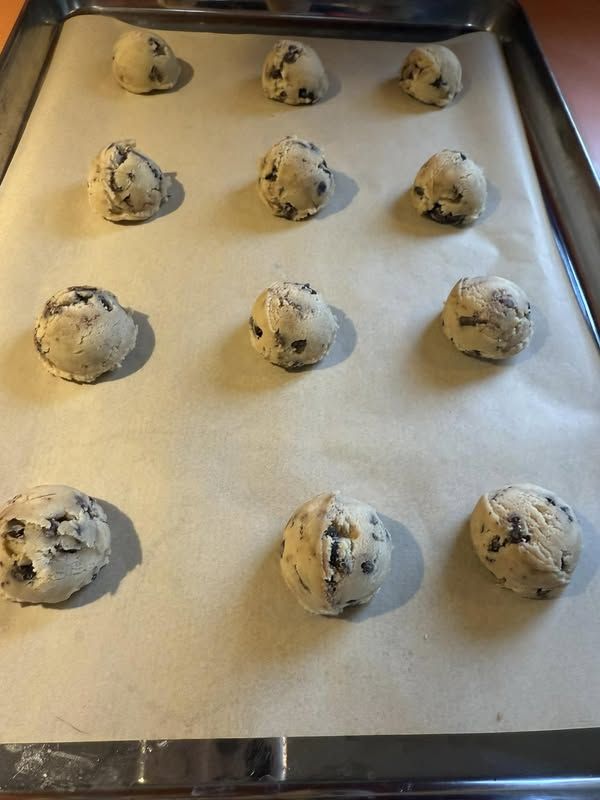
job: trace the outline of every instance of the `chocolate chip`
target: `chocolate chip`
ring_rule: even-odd
[[[560,567],[561,571],[570,571],[570,564],[567,559],[572,555],[567,551],[561,551],[561,563]]]
[[[305,284],[300,285],[300,288],[305,291],[312,295],[316,295],[317,291],[312,288],[309,283],[305,283]]]
[[[291,347],[295,352],[299,354],[303,352],[307,346],[307,342],[306,338],[301,340],[296,340],[291,343]]]
[[[499,535],[495,535],[490,541],[487,548],[487,552],[498,552],[502,546]]]
[[[263,334],[263,330],[257,325],[252,317],[250,317],[249,322],[250,327],[254,335],[257,339],[261,338]]]
[[[276,67],[273,67],[270,71],[268,75],[269,79],[276,80],[281,79],[282,77],[282,73],[280,69]]]
[[[10,519],[7,523],[7,527],[6,536],[14,539],[23,538],[24,534],[25,522],[21,520],[17,519]]]
[[[357,599],[353,599],[348,601],[345,605],[346,607],[350,607],[357,606],[361,605],[362,601]]]
[[[298,59],[302,53],[302,48],[295,45],[289,45],[287,50],[283,57],[283,62],[288,63],[295,63]]]
[[[159,56],[166,54],[166,50],[164,46],[158,40],[153,37],[149,37],[148,42],[152,49],[154,55]]]
[[[461,158],[462,161],[467,160],[467,156],[464,153],[460,152],[459,154]]]
[[[350,554],[346,553],[341,553],[340,542],[340,538],[335,538],[332,540],[329,561],[330,566],[342,574],[349,575],[352,570],[352,559]]]
[[[519,514],[508,515],[508,521],[510,525],[510,541],[513,543],[529,542],[531,540],[531,536],[527,533]]]
[[[318,168],[320,169],[324,172],[329,176],[331,177],[332,174],[325,160],[323,160],[319,163]]]
[[[343,533],[340,531],[335,522],[332,522],[329,526],[325,531],[323,535],[329,537],[333,539],[338,539],[343,537]]]
[[[539,597],[543,597],[549,594],[550,590],[549,589],[537,588],[536,591],[536,596]]]
[[[472,350],[463,350],[464,354],[478,358],[482,358],[482,354],[480,350],[474,349]]]
[[[511,309],[516,309],[517,307],[515,302],[513,298],[509,295],[507,291],[503,289],[498,289],[493,291],[492,295],[492,299],[504,306]]]
[[[446,81],[444,81],[441,75],[437,78],[437,79],[430,83],[430,85],[436,88],[440,88],[443,86],[447,86]]]
[[[307,99],[310,103],[314,103],[316,99],[314,92],[306,89],[305,87],[301,87],[298,91],[298,95],[300,99]]]
[[[34,580],[36,576],[35,570],[32,564],[28,564],[14,565],[11,571],[12,576],[18,581],[23,582],[30,582]]]
[[[475,313],[471,316],[459,316],[458,321],[460,326],[475,326],[489,323],[487,319],[480,319],[478,314]]]
[[[569,507],[565,505],[561,505],[560,508],[565,514],[570,522],[574,522],[574,518]]]
[[[361,569],[363,573],[368,574],[372,573],[374,570],[374,565],[373,561],[369,560],[367,560],[361,563]]]
[[[109,312],[113,310],[113,307],[109,300],[106,298],[104,294],[100,293],[98,295],[98,299],[99,299],[103,307]]]
[[[278,214],[283,217],[290,220],[294,219],[297,214],[297,209],[292,203],[287,202],[279,205],[278,208]]]
[[[317,187],[318,194],[321,195],[327,190],[327,185],[324,181],[320,181]]]
[[[287,93],[285,90],[281,90],[278,95],[279,98],[283,100],[287,98]]]
[[[148,76],[150,81],[154,82],[159,84],[163,82],[164,77],[161,71],[155,66],[153,66],[150,71]]]
[[[433,207],[425,212],[425,215],[436,222],[443,224],[461,225],[465,219],[465,215],[459,214],[454,214],[450,212],[443,212],[440,202],[436,202]]]
[[[78,550],[78,548],[65,548],[62,544],[58,543],[55,548],[56,551],[59,552],[63,553],[68,554],[76,553]]]
[[[414,193],[419,197],[424,196],[425,191],[423,187],[414,184],[413,189]]]
[[[556,507],[556,502],[554,499],[554,498],[548,496],[546,499],[549,504],[555,507]]]

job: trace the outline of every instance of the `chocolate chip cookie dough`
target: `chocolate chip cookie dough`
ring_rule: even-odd
[[[285,527],[281,548],[280,565],[285,582],[300,604],[310,613],[338,616],[345,608],[368,603],[382,585],[390,569],[392,546],[390,535],[372,507],[355,499],[334,492],[321,494],[306,502],[295,511]]]
[[[258,186],[260,197],[275,215],[291,220],[298,221],[315,214],[328,203],[332,196],[335,188],[334,177],[325,160],[323,152],[314,143],[303,140],[295,136],[288,136],[271,147],[260,163]]]
[[[74,286],[60,291],[48,300],[36,323],[34,334],[35,346],[46,368],[53,374],[64,379],[88,383],[93,382],[101,375],[117,368],[135,345],[137,336],[137,327],[133,319],[131,311],[122,307],[114,294],[103,289],[87,286]]]
[[[276,282],[263,291],[254,302],[249,322],[250,341],[255,350],[273,364],[287,368],[294,368],[315,363],[321,360],[328,351],[335,337],[338,325],[336,320],[329,307],[318,292],[307,283]]]
[[[176,84],[180,74],[180,65],[172,50],[165,40],[156,33],[139,30],[125,32],[116,42],[113,49],[112,69],[115,78],[122,87],[133,93],[147,93],[154,90],[165,90],[173,88]]]
[[[553,492],[532,484],[508,485],[482,496],[471,515],[470,532],[474,549],[482,563],[489,569],[503,586],[527,598],[542,598],[568,584],[581,552],[581,531],[572,508]]]
[[[96,578],[99,571],[109,560],[111,536],[105,512],[99,504],[85,493],[67,486],[45,485],[26,490],[9,501],[0,511],[0,596],[11,601],[33,603],[57,603],[63,601]]]
[[[170,177],[165,175],[154,161],[135,148],[135,140],[123,140],[112,143],[98,153],[91,165],[88,177],[88,195],[91,208],[106,219],[114,222],[146,220],[157,213],[161,205],[167,201],[170,184]]]
[[[328,79],[321,61],[315,50],[311,47],[300,42],[285,39],[276,43],[266,57],[262,68],[262,85],[264,94],[271,99],[293,105],[312,104],[323,98],[328,88]]]
[[[487,183],[482,169],[462,152],[449,150],[442,150],[434,155],[421,167],[416,176],[410,194],[412,204],[420,214],[428,217],[438,223],[460,226],[472,223],[479,217],[485,208],[487,193]]]
[[[405,92],[421,102],[441,107],[447,106],[462,89],[462,71],[460,62],[456,55],[449,49],[441,45],[429,44],[431,45],[417,47],[410,51],[401,69],[400,86]]]
[[[533,334],[533,323],[531,319],[531,307],[525,292],[512,281],[496,276],[480,276],[471,278],[461,278],[452,289],[445,303],[442,315],[443,330],[448,339],[465,354],[483,358],[502,359],[515,355],[527,346]]]

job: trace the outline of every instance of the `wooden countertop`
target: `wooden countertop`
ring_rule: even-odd
[[[600,71],[600,0],[572,0],[566,3],[562,0],[520,0],[529,16],[546,56],[569,106],[598,173],[600,174],[600,93],[597,76]],[[24,0],[3,0],[0,12],[0,48],[4,44],[17,18]]]

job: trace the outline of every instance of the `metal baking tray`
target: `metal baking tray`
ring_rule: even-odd
[[[138,797],[245,796],[299,794],[315,797],[340,795],[466,798],[600,798],[600,729],[520,733],[353,737],[151,741],[0,745],[0,796]],[[133,24],[173,28],[411,41],[445,39],[471,31],[491,31],[501,44],[528,135],[558,246],[582,311],[595,338],[600,343],[600,277],[596,266],[600,247],[600,207],[598,182],[576,129],[522,10],[513,0],[421,0],[413,2],[315,2],[303,13],[272,12],[261,2],[221,2],[217,0],[134,0],[127,5],[110,0],[30,0],[0,58],[0,106],[3,118],[0,134],[0,174],[4,174],[33,104],[63,22],[78,13],[111,14]]]

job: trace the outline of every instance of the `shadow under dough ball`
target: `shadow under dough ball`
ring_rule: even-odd
[[[263,91],[267,98],[292,105],[312,104],[323,98],[328,89],[328,79],[320,58],[313,48],[300,42],[285,39],[276,43],[266,57],[264,62],[261,76]]]
[[[114,294],[103,289],[86,286],[75,286],[62,290],[48,300],[36,323],[34,334],[34,344],[45,366],[52,374],[65,379],[90,384],[101,375],[116,369],[135,346],[138,330],[130,310],[122,307]]]
[[[520,287],[511,281],[497,276],[480,276],[471,278],[461,278],[452,289],[445,303],[442,315],[442,324],[445,335],[458,349],[468,355],[497,360],[516,355],[529,344],[534,328],[531,318],[531,307],[526,294]]]
[[[0,511],[0,596],[8,600],[31,603],[57,603],[63,601],[96,578],[99,570],[109,562],[111,535],[105,512],[95,500],[79,490],[60,485],[45,485],[29,489],[10,500]]]
[[[503,586],[526,598],[541,598],[567,585],[576,566],[582,548],[580,528],[572,508],[553,492],[532,484],[508,485],[507,487],[482,495],[470,518],[470,535],[475,552],[485,567],[490,570]]]
[[[309,612],[332,616],[340,615],[345,608],[368,603],[382,585],[390,570],[392,545],[389,533],[372,507],[355,499],[334,492],[321,494],[306,502],[295,511],[285,527],[281,549],[280,566],[285,583],[301,605]]]
[[[402,67],[400,77],[400,86],[408,94],[422,103],[443,107],[449,104],[462,89],[462,70],[460,62],[456,55],[449,49],[441,45],[432,44],[425,46],[417,47],[410,51]]]
[[[249,323],[250,341],[255,350],[273,364],[286,368],[295,368],[316,363],[324,357],[334,340],[338,326],[336,319],[321,295],[307,283],[276,282],[263,291],[256,300],[253,306]]]
[[[154,216],[169,197],[170,177],[165,175],[155,162],[136,148],[134,140],[122,140],[110,144],[98,153],[91,165],[88,177],[88,196],[91,208],[107,220],[115,222],[128,221],[142,221]]]
[[[294,136],[287,136],[270,148],[261,161],[259,170],[258,189],[263,202],[269,207],[273,214],[294,221],[298,221],[315,214],[328,203],[333,195],[335,187],[334,177],[325,160],[324,154],[317,145]]]
[[[473,223],[485,209],[487,194],[487,183],[482,169],[461,151],[442,150],[434,155],[421,167],[416,176],[410,194],[411,202],[419,213],[439,223],[459,226]]]
[[[131,92],[139,94],[157,90],[167,90],[175,87],[180,75],[180,65],[172,50],[165,40],[156,33],[136,30],[125,33],[116,41],[113,50],[112,70],[115,78],[122,87]]]

